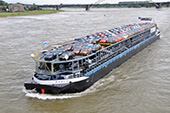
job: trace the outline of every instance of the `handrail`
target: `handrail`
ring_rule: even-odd
[[[105,49],[102,49],[100,50],[95,53],[93,53],[87,56],[85,56],[81,58],[74,59],[70,60],[62,61],[57,60],[49,61],[42,60],[42,61],[40,60],[44,57],[43,56],[38,59],[36,59],[37,56],[41,54],[39,53],[34,56],[34,57],[36,60],[37,61],[49,63],[54,63],[52,64],[59,63],[66,63],[79,61],[85,59],[90,59],[88,58],[99,53],[103,51]],[[128,40],[138,35],[139,33],[140,32],[138,32],[136,33],[135,34],[131,36],[132,35],[129,35],[130,37],[123,40],[119,42],[113,44],[105,48],[107,50],[110,48],[115,46],[116,45],[121,44],[121,43],[126,41],[127,40]],[[141,32],[140,33],[144,32],[146,32],[151,29],[145,29],[145,30]],[[157,26],[155,25],[154,25],[149,28],[151,28]],[[54,44],[52,45],[56,45],[58,44]]]

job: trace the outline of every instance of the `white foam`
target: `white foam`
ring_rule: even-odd
[[[92,93],[96,91],[95,88],[96,87],[91,86],[93,87],[91,87],[88,89],[82,92],[78,93],[64,94],[50,95],[52,94],[42,94],[38,93],[34,90],[27,90],[24,88],[23,87],[23,92],[27,94],[25,95],[26,97],[37,98],[43,100],[47,100],[47,99],[51,100],[56,99],[64,99],[75,98],[87,95],[88,94]]]
[[[47,100],[62,99],[76,98],[80,97],[90,94],[94,93],[102,89],[100,88],[108,84],[113,81],[114,81],[114,76],[112,75],[106,78],[101,79],[98,81],[93,85],[91,87],[84,91],[79,93],[63,94],[54,95],[48,94],[42,94],[38,93],[34,90],[27,90],[24,88],[23,87],[23,92],[27,94],[24,96],[28,97],[35,98],[43,100]]]
[[[44,100],[50,99],[48,100],[59,99],[65,99],[78,97],[82,96],[78,94],[76,95],[77,94],[71,95],[71,94],[57,95],[44,94],[34,93],[27,93],[26,96],[29,97],[36,98]]]

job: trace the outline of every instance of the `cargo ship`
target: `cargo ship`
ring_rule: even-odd
[[[104,77],[111,71],[133,56],[146,47],[157,40],[160,36],[160,32],[158,28],[156,23],[153,22],[151,18],[138,18],[143,21],[137,23],[125,25],[112,29],[103,31],[83,37],[77,38],[75,40],[57,44],[48,44],[48,41],[43,41],[46,47],[42,49],[39,53],[31,55],[35,62],[35,71],[33,76],[30,80],[25,82],[24,85],[27,90],[35,90],[39,93],[46,94],[44,93],[53,94],[57,94],[74,93],[83,91],[92,86],[95,82]]]

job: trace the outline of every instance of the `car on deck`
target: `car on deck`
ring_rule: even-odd
[[[69,44],[71,45],[66,45],[65,47],[69,52],[73,47],[73,45]]]
[[[48,61],[56,59],[58,53],[55,51],[52,51],[44,53],[44,60],[48,60]]]
[[[61,55],[60,55],[59,59],[60,57],[60,60],[66,60],[73,59],[75,55],[75,53],[71,51],[68,51],[66,52]]]
[[[107,39],[101,39],[99,43],[107,43]]]
[[[81,55],[90,55],[88,54],[92,53],[92,48],[84,47],[83,47],[80,52]]]
[[[83,37],[79,38],[76,38],[75,41],[78,42],[82,42],[86,43],[88,41],[84,38]]]
[[[57,48],[56,51],[58,54],[59,55],[60,55],[65,52],[67,51],[67,49],[63,47],[59,47],[61,48]]]
[[[74,48],[73,52],[77,55],[80,53],[81,49],[81,47],[77,47],[75,48]]]
[[[93,53],[101,49],[101,45],[96,44],[92,46],[92,51]]]

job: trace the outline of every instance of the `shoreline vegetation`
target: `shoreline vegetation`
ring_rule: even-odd
[[[5,17],[18,16],[22,16],[35,15],[49,14],[52,14],[60,12],[64,12],[64,10],[35,10],[33,11],[29,11],[15,12],[0,12],[0,19],[1,17]]]

